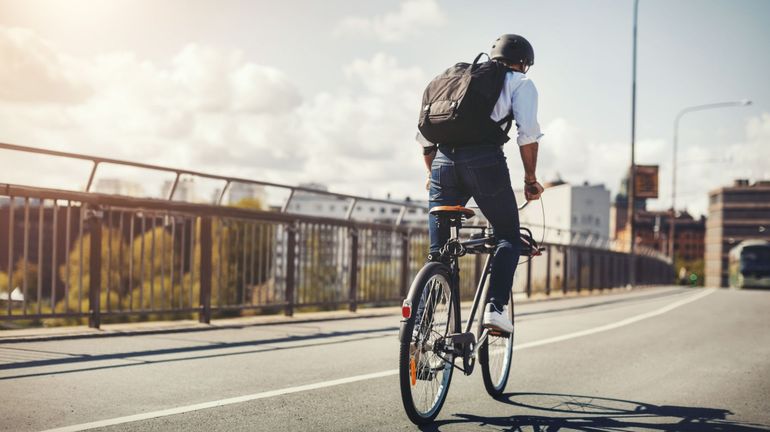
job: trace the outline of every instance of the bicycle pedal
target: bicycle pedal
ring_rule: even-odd
[[[502,337],[506,337],[510,336],[510,333],[501,331],[496,329],[491,329],[490,327],[489,332],[489,336]]]
[[[502,337],[506,337],[510,336],[510,332],[506,332],[494,327],[488,326],[485,324],[483,326],[485,330],[489,336]]]

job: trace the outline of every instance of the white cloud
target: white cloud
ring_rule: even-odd
[[[770,113],[763,113],[747,120],[745,128],[745,138],[739,138],[720,147],[688,146],[679,150],[677,168],[677,209],[686,209],[695,216],[708,213],[708,191],[732,184],[736,178],[746,178],[752,181],[770,179]],[[610,190],[617,192],[618,187],[630,164],[630,148],[628,142],[601,142],[586,136],[586,131],[563,118],[556,118],[544,127],[545,136],[541,144],[538,165],[539,176],[545,180],[550,180],[558,173],[567,181],[575,183],[586,181],[593,183],[604,183]],[[636,163],[659,165],[659,199],[648,202],[648,207],[654,209],[666,209],[671,207],[672,167],[671,141],[659,138],[638,140],[636,144]],[[512,171],[520,168],[517,158],[510,158]]]
[[[16,97],[0,93],[0,141],[252,178],[294,184],[305,181],[324,182],[334,190],[383,196],[389,191],[401,196],[418,192],[423,174],[419,151],[413,139],[420,94],[426,81],[419,68],[401,67],[393,57],[380,53],[367,60],[356,60],[340,69],[348,81],[341,90],[322,93],[303,100],[290,80],[280,70],[246,61],[240,52],[189,44],[166,64],[147,61],[131,53],[109,53],[89,60],[70,57],[25,30],[27,57],[39,59],[36,67],[41,70],[56,69],[61,76],[79,75],[88,86],[90,96],[77,98],[53,98],[33,104],[30,96],[23,103]],[[14,171],[1,173],[0,181],[80,187],[89,167],[75,171],[56,168],[56,163],[47,164],[44,171],[30,170],[30,161],[4,155],[20,161]],[[12,76],[14,83],[25,88],[33,88],[42,80],[40,72]],[[53,88],[72,86],[65,80],[42,83]],[[8,51],[8,37],[0,39],[0,50]],[[114,172],[105,166],[104,177]],[[150,184],[145,190],[158,189]]]
[[[3,64],[0,68],[0,99],[22,102],[80,102],[87,98],[91,90],[83,79],[83,70],[72,57],[57,53],[53,47],[30,31],[25,29],[0,27],[0,60]]]
[[[436,0],[405,0],[399,6],[399,10],[372,17],[347,17],[340,21],[334,32],[338,37],[358,36],[362,35],[376,38],[384,42],[400,42],[417,34],[427,28],[439,28],[447,22],[447,17]]]
[[[586,181],[592,183],[603,183],[609,189],[617,191],[621,180],[627,172],[630,165],[630,148],[628,142],[601,142],[587,135],[586,131],[564,118],[556,118],[547,124],[543,129],[545,135],[541,142],[538,166],[539,176],[546,181],[553,179],[558,175],[568,182],[579,183]],[[661,153],[667,144],[661,139],[645,139],[636,142],[636,164],[657,164],[661,159]]]

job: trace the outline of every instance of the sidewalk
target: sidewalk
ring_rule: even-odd
[[[253,316],[211,320],[211,324],[202,324],[194,320],[157,321],[111,324],[103,324],[99,330],[84,325],[42,328],[31,328],[0,331],[0,343],[12,343],[17,342],[123,336],[127,336],[212,330],[253,326],[351,319],[371,318],[400,314],[400,305],[389,307],[362,308],[355,312],[344,310],[317,312],[297,313],[293,316],[277,315]],[[553,291],[550,297],[543,294],[536,294],[527,299],[523,294],[514,295],[514,299],[517,304],[559,300],[561,299],[615,294],[629,291],[629,288],[611,288],[613,289],[595,290],[582,289],[580,293],[572,291],[565,295],[560,291]],[[462,307],[470,307],[471,301],[462,302]]]

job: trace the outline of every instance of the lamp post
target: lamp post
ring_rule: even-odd
[[[632,85],[631,130],[631,166],[629,178],[628,193],[628,221],[630,242],[629,261],[629,281],[631,286],[635,286],[636,274],[635,251],[635,228],[634,224],[635,210],[635,180],[636,176],[635,169],[635,145],[636,111],[636,84],[637,62],[637,26],[638,8],[639,0],[634,0],[633,21],[633,39],[632,62]]]
[[[679,123],[683,115],[691,112],[718,108],[748,106],[752,104],[752,100],[744,99],[744,100],[715,103],[691,106],[684,108],[676,115],[674,123],[673,144],[672,167],[672,177],[671,216],[669,230],[669,256],[674,260],[674,252],[676,216],[675,210],[676,202],[676,177],[677,159],[678,133]]]

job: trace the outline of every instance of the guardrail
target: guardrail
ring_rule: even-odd
[[[6,281],[0,280],[1,321],[88,318],[90,326],[98,327],[103,320],[118,317],[160,318],[196,315],[205,323],[213,316],[266,312],[292,314],[296,308],[335,308],[346,306],[353,311],[361,304],[395,304],[401,301],[410,282],[423,263],[428,246],[426,228],[315,217],[267,211],[7,185],[0,185],[0,198],[6,197],[0,209],[0,259],[7,263]],[[514,291],[526,295],[608,288],[627,284],[627,254],[582,246],[546,244],[545,255],[520,266]],[[653,257],[637,258],[640,285],[670,282],[672,275],[669,263]],[[462,257],[463,274],[461,294],[470,298],[481,269],[480,256]]]
[[[91,161],[92,167],[83,192],[90,192],[99,166],[107,164],[164,172],[174,175],[174,180],[167,196],[167,201],[172,201],[182,176],[185,175],[224,182],[215,203],[220,206],[230,186],[234,183],[239,183],[288,190],[289,194],[287,199],[283,205],[281,211],[286,213],[293,198],[297,192],[303,192],[307,194],[324,196],[347,200],[349,204],[346,219],[351,219],[357,202],[362,201],[373,203],[386,204],[390,206],[401,206],[401,211],[393,223],[400,224],[407,209],[423,209],[419,204],[402,203],[386,200],[370,198],[364,198],[352,195],[331,192],[323,190],[236,177],[219,175],[184,169],[121,160],[89,155],[30,147],[7,143],[0,143],[0,149],[40,155],[59,157],[70,159]]]
[[[427,228],[401,224],[407,209],[425,210],[422,205],[366,198],[311,189],[172,168],[0,143],[0,149],[92,161],[93,166],[84,192],[0,184],[0,321],[87,320],[95,328],[104,320],[161,318],[197,315],[201,322],[209,322],[212,316],[267,312],[291,315],[296,308],[348,308],[353,311],[361,304],[395,304],[402,300],[410,282],[423,263],[428,249]],[[513,292],[526,295],[608,288],[627,285],[628,255],[589,238],[578,244],[547,244],[544,255],[519,266]],[[173,173],[176,180],[166,199],[137,198],[94,193],[89,189],[100,164],[114,164]],[[220,206],[228,185],[237,182],[287,189],[290,195],[279,212]],[[297,192],[328,196],[349,201],[345,218],[329,218],[287,213],[288,204]],[[174,191],[182,174],[224,181],[223,189],[214,205],[173,201]],[[640,285],[671,282],[673,276],[669,260],[654,252],[636,259]],[[398,217],[385,224],[352,220],[353,209],[360,200],[400,208]],[[481,256],[462,257],[461,295],[471,298],[482,267]],[[570,233],[570,242],[581,235]]]

